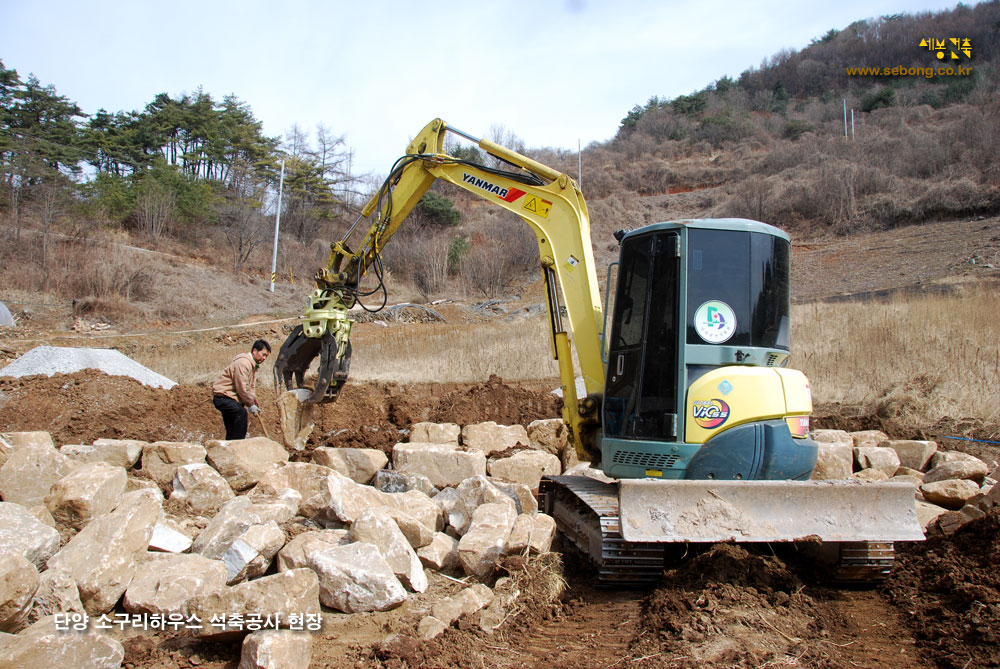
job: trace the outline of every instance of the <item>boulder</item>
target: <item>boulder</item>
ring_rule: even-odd
[[[344,529],[337,530],[320,530],[308,531],[298,535],[286,544],[279,552],[277,556],[277,567],[279,571],[309,567],[310,554],[324,550],[329,547],[350,544],[349,531]]]
[[[35,594],[31,609],[28,616],[28,623],[33,623],[47,616],[57,614],[85,614],[85,610],[81,601],[77,585],[69,571],[62,569],[47,569],[40,574],[40,581],[38,589]]]
[[[937,451],[938,447],[937,443],[932,441],[908,440],[887,440],[880,443],[881,446],[893,449],[899,457],[900,466],[919,471],[926,471],[930,460]]]
[[[284,627],[288,627],[291,620],[296,618],[319,619],[321,615],[318,574],[311,569],[293,569],[246,582],[211,593],[197,596],[189,604],[188,611],[202,622],[202,629],[198,631],[200,637],[221,640],[240,636],[244,633],[242,621],[248,617],[256,617],[278,621]],[[218,626],[207,623],[214,618],[226,623]]]
[[[268,494],[273,495],[275,491],[287,488],[293,489],[300,493],[304,504],[311,498],[322,493],[326,488],[326,478],[333,470],[328,467],[313,463],[299,462],[290,462],[275,469],[269,471],[260,479],[255,487],[251,492],[252,497]]]
[[[262,524],[252,525],[234,541],[222,556],[227,572],[227,584],[232,585],[239,582],[257,577],[265,573],[270,565],[272,559],[286,543],[286,535],[273,520]]]
[[[842,441],[817,441],[818,451],[817,463],[811,478],[815,480],[842,479],[850,478],[853,472],[854,450],[852,443],[849,439]]]
[[[490,475],[510,482],[521,483],[533,490],[538,488],[541,477],[545,475],[559,475],[561,471],[561,462],[557,456],[543,451],[525,450],[505,458],[490,459],[488,466],[488,471]]]
[[[214,515],[226,502],[235,497],[235,493],[225,478],[212,467],[204,463],[183,465],[176,468],[172,484],[173,489],[169,499],[188,511],[201,515]]]
[[[206,442],[208,462],[225,478],[234,491],[243,491],[253,486],[270,471],[288,463],[288,453],[282,445],[264,436],[240,440],[210,440]]]
[[[890,477],[883,469],[867,468],[854,473],[850,478],[865,481],[870,481],[875,482],[888,480]]]
[[[26,507],[10,502],[0,502],[0,549],[21,555],[39,569],[43,569],[49,558],[57,552],[61,544],[59,532],[55,529],[42,523]]]
[[[144,554],[149,544],[153,529],[161,512],[162,497],[151,491],[144,490],[126,494],[117,508],[110,513],[95,518],[48,561],[49,569],[60,568],[69,571],[79,588],[81,600],[88,614],[97,615],[109,612],[128,587],[136,571],[138,557]]]
[[[277,400],[283,440],[285,445],[298,451],[303,450],[315,426],[312,416],[315,405],[301,403],[312,393],[307,389],[298,388],[281,393]]]
[[[252,526],[266,524],[272,521],[278,524],[286,522],[296,515],[291,505],[280,503],[254,503],[248,496],[238,496],[225,504],[198,535],[191,547],[191,551],[212,559],[221,559],[235,542]]]
[[[520,504],[518,498],[513,497],[486,478],[481,476],[477,476],[465,480],[452,492],[443,491],[434,498],[444,508],[448,523],[459,534],[464,534],[470,526],[475,511],[479,506],[488,503],[507,505],[515,516],[519,513]]]
[[[927,502],[921,499],[917,499],[915,503],[916,507],[916,513],[918,521],[925,532],[934,522],[938,517],[947,512],[947,510],[938,505]]]
[[[554,519],[546,514],[520,514],[516,519],[509,537],[506,551],[510,554],[524,554],[529,553],[538,554],[550,551],[556,532],[556,524]]]
[[[26,507],[43,504],[52,486],[79,466],[80,463],[59,453],[53,446],[35,441],[19,446],[15,446],[0,470],[0,497],[6,502],[16,503]],[[47,437],[49,433],[39,433]]]
[[[0,645],[0,666],[15,668],[85,667],[89,669],[119,669],[124,658],[124,648],[122,644],[108,636],[93,629],[67,631],[68,627],[58,625],[55,616],[47,616]]]
[[[432,443],[451,444],[458,446],[461,433],[461,429],[457,424],[451,423],[442,423],[420,422],[411,425],[409,437],[409,442]]]
[[[433,616],[428,615],[423,617],[419,622],[417,628],[417,634],[419,638],[426,641],[434,638],[438,636],[448,629],[449,625],[438,619]]]
[[[338,523],[352,524],[362,512],[375,506],[387,506],[404,510],[425,524],[437,530],[443,526],[440,506],[424,494],[415,490],[395,494],[383,493],[370,486],[359,484],[334,470],[326,479],[326,486],[322,493],[303,502],[301,512],[305,517],[327,525]]]
[[[383,508],[378,507],[364,511],[351,526],[350,536],[353,541],[369,543],[377,547],[382,557],[405,586],[418,593],[427,590],[428,582],[420,561],[413,548],[389,513]]]
[[[319,577],[320,600],[326,606],[348,613],[367,611],[382,611],[394,608],[407,599],[407,593],[375,546],[367,543],[353,543],[343,546],[336,546],[311,554],[310,567]]]
[[[988,466],[980,460],[970,457],[970,459],[964,459],[941,463],[929,470],[925,475],[923,479],[926,484],[951,479],[967,479],[977,483],[982,482],[988,472]]]
[[[526,429],[520,425],[504,426],[492,421],[482,423],[464,426],[462,430],[462,444],[466,449],[481,452],[488,456],[492,453],[502,451],[518,446],[527,447],[531,445]]]
[[[188,464],[205,463],[206,455],[206,449],[200,444],[185,442],[175,442],[159,441],[144,445],[142,449],[141,464],[142,471],[162,489],[167,491],[172,483],[177,467]]]
[[[458,540],[442,532],[436,532],[430,544],[417,549],[417,554],[424,566],[437,570],[455,570],[462,566],[458,553]]]
[[[254,632],[246,636],[243,641],[238,669],[276,669],[305,668],[310,665],[312,650],[312,634],[301,631],[268,629]]]
[[[945,463],[960,461],[982,461],[974,456],[960,451],[944,450],[939,449],[933,455],[928,466],[931,469]]]
[[[393,449],[393,461],[395,470],[404,473],[416,474],[427,477],[435,487],[455,486],[471,476],[484,476],[486,472],[486,455],[479,451],[464,451],[451,444],[417,443],[397,443]]]
[[[189,603],[199,596],[220,591],[226,586],[226,568],[223,562],[192,554],[152,555],[137,569],[135,576],[125,592],[123,604],[126,611],[130,613],[165,615],[173,613],[186,613]]]
[[[854,448],[854,441],[850,434],[844,430],[828,429],[816,429],[811,432],[811,438],[817,443],[828,443],[847,444]]]
[[[434,604],[431,609],[431,615],[449,626],[462,616],[473,614],[487,606],[493,601],[493,591],[487,586],[483,584],[475,584],[452,596],[444,599]]]
[[[947,511],[939,516],[935,522],[936,527],[945,535],[952,535],[965,525],[971,521],[985,516],[985,512],[976,507],[967,504],[958,510],[952,511]]]
[[[875,469],[884,473],[887,477],[891,477],[900,466],[900,460],[896,451],[890,448],[886,448],[877,446],[856,446],[854,450],[854,456],[858,470]]]
[[[560,418],[533,420],[527,427],[526,431],[531,447],[537,450],[544,451],[559,457],[569,445],[569,431],[564,421]]]
[[[46,446],[52,448],[56,448],[50,434],[44,431],[29,431],[27,432],[10,432],[0,433],[0,468],[4,465],[11,453],[17,448],[24,446]]]
[[[956,510],[965,506],[966,502],[979,492],[979,486],[967,479],[950,479],[930,483],[924,482],[920,489],[925,499],[946,509]]]
[[[399,493],[411,490],[417,490],[429,496],[433,496],[439,491],[426,476],[413,473],[401,472],[394,470],[382,469],[376,472],[372,485],[381,492],[392,493]]]
[[[465,572],[481,580],[486,580],[492,573],[500,556],[506,553],[508,539],[517,516],[509,504],[486,503],[475,509],[470,527],[459,542],[458,551]]]
[[[124,468],[101,461],[81,465],[53,485],[45,499],[45,505],[56,522],[78,530],[97,516],[110,512],[120,501],[126,490],[128,474]]]
[[[878,446],[883,442],[888,440],[888,435],[880,430],[863,430],[849,433],[852,439],[855,447],[874,447]]]
[[[515,502],[516,510],[519,513],[537,513],[538,509],[538,501],[533,492],[533,489],[523,483],[515,483],[493,478],[488,478],[489,482],[498,490],[504,493]]]
[[[35,595],[40,585],[39,573],[35,566],[20,554],[5,551],[0,547],[0,631],[14,633],[26,622]]]
[[[392,507],[381,507],[395,522],[410,545],[415,549],[428,545],[433,539],[435,532],[434,528],[427,525],[405,511]]]
[[[98,439],[91,445],[78,445],[68,444],[60,447],[60,452],[81,462],[105,462],[112,465],[130,469],[135,466],[141,456],[143,447],[149,442],[136,440]]]
[[[388,463],[388,458],[382,450],[376,449],[342,448],[318,447],[312,452],[312,459],[315,464],[328,467],[341,473],[358,483],[367,484],[372,481],[377,471],[383,469]]]
[[[148,547],[148,551],[172,553],[177,554],[186,552],[190,549],[193,543],[192,539],[186,534],[167,522],[162,520],[155,523]]]

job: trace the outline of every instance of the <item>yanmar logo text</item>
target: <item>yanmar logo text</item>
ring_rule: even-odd
[[[463,182],[472,185],[495,195],[500,199],[506,202],[513,202],[526,193],[516,188],[506,188],[483,179],[468,173],[463,173]]]

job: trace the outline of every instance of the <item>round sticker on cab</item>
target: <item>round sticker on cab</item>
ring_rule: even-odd
[[[736,331],[737,322],[734,310],[724,302],[716,300],[710,300],[698,307],[694,317],[694,324],[697,333],[704,341],[715,344],[724,342],[730,339]]]

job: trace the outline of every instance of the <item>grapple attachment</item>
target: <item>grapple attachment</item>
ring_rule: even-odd
[[[308,308],[303,317],[303,324],[296,327],[280,348],[274,367],[275,385],[279,389],[283,386],[287,390],[303,387],[305,374],[314,359],[320,357],[317,381],[309,397],[303,400],[304,404],[335,401],[348,376],[350,364],[351,346],[349,338],[353,322],[347,315],[348,310],[341,298],[331,291],[316,290],[310,298]]]

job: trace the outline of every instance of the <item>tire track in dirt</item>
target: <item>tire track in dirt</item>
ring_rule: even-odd
[[[543,621],[533,630],[524,635],[514,650],[522,656],[518,666],[573,668],[626,666],[639,666],[630,649],[632,641],[640,634],[642,593],[635,591],[601,591],[578,585],[569,591],[583,590],[566,602],[559,616]]]
[[[921,657],[912,634],[906,627],[898,611],[876,591],[864,589],[830,591],[828,600],[819,604],[820,610],[826,612],[822,618],[827,622],[830,637],[822,643],[829,643],[839,651],[852,665],[876,668],[904,667],[922,669],[936,666]]]

